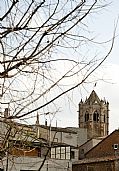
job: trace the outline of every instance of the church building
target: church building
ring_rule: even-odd
[[[95,91],[93,90],[90,95],[88,99],[87,97],[86,99],[83,103],[82,98],[79,104],[79,128],[87,128],[87,135],[88,139],[99,137],[105,136],[108,135],[109,129],[109,105],[108,101],[99,99],[99,98]]]

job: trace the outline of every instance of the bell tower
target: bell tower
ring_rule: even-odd
[[[87,128],[88,138],[89,139],[95,137],[99,137],[108,135],[109,127],[109,103],[104,100],[100,100],[95,91],[93,90],[90,95],[88,99],[86,97],[86,99],[83,103],[82,98],[79,104],[79,128]]]

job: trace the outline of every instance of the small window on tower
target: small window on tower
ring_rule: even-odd
[[[104,123],[105,121],[105,114],[104,116]]]
[[[89,119],[89,115],[88,111],[86,111],[85,116],[85,121],[86,123]]]

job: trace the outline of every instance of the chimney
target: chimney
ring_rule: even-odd
[[[36,125],[39,125],[39,115],[37,111],[37,114]]]
[[[10,116],[10,112],[9,108],[5,108],[4,113],[4,117],[7,118]]]
[[[47,118],[45,121],[45,126],[47,126]]]

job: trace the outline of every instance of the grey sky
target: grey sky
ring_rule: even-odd
[[[104,79],[104,81],[100,81],[98,82],[96,88],[95,86],[95,90],[100,98],[105,98],[109,101],[110,105],[110,123],[109,128],[110,132],[111,132],[119,127],[119,36],[118,38],[119,32],[119,22],[116,31],[116,36],[114,47],[112,53],[103,65],[104,66],[100,68],[98,72],[101,72],[102,76]],[[96,33],[99,40],[99,41],[103,41],[111,39],[113,34],[114,28],[115,25],[118,19],[119,13],[119,1],[117,0],[113,0],[111,4],[104,10],[101,11],[100,16],[98,13],[94,18],[90,19],[92,20],[92,24],[89,26],[94,28],[93,29],[94,33]],[[58,125],[61,126],[78,126],[78,112],[77,114],[78,108],[78,104],[81,98],[80,90],[78,91],[74,91],[72,97],[73,95],[73,104],[68,103],[68,100],[65,99],[65,105],[62,101],[61,103],[62,109],[61,108],[62,111],[57,114],[55,119],[57,119]],[[90,87],[90,85],[86,87],[86,91],[82,91],[82,96],[84,100],[86,96],[89,96],[93,88],[92,84]],[[108,51],[108,50],[110,46],[106,44],[104,50]],[[96,19],[97,20],[98,20],[97,24],[95,24]]]

